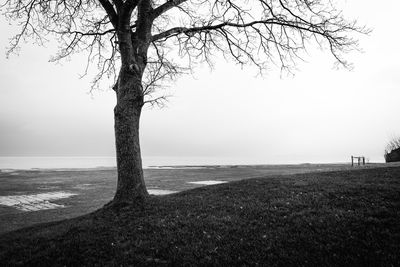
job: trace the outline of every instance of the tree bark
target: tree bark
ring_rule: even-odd
[[[151,17],[145,16],[151,8],[150,1],[140,1],[138,8],[139,14],[135,33],[132,32],[130,25],[130,12],[124,13],[119,17],[117,32],[120,55],[121,55],[121,68],[115,90],[117,97],[117,103],[114,110],[117,165],[118,180],[116,193],[113,202],[116,203],[126,202],[133,203],[144,200],[148,194],[145,184],[143,175],[139,136],[139,125],[141,112],[144,102],[142,83],[143,73],[146,67],[147,61],[147,51],[150,43],[151,35]]]
[[[141,87],[141,75],[136,74],[131,70],[121,70],[119,81],[115,90],[117,95],[117,103],[114,110],[116,150],[117,162],[117,168],[118,176],[116,193],[114,197],[114,202],[133,202],[142,201],[148,194],[145,184],[143,175],[139,136],[139,125],[141,112],[143,104],[143,97]]]

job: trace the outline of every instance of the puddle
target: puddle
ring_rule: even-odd
[[[227,181],[215,180],[207,180],[203,181],[199,181],[191,182],[186,182],[192,184],[207,185],[213,185],[227,183]]]
[[[166,195],[171,194],[179,192],[177,191],[167,190],[155,189],[148,189],[148,193],[152,195]]]
[[[62,208],[66,206],[49,202],[51,200],[55,200],[64,198],[68,198],[78,194],[60,191],[58,192],[53,192],[37,194],[27,195],[0,196],[0,205],[3,205],[15,208],[22,211],[33,211],[53,209]]]

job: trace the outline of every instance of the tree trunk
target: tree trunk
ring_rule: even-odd
[[[128,202],[133,202],[142,201],[148,194],[145,184],[143,175],[139,136],[139,123],[143,101],[143,97],[141,91],[141,82],[136,75],[132,75],[132,72],[127,75],[121,75],[116,90],[117,96],[117,103],[114,110],[116,150],[118,179],[116,192],[113,203]]]

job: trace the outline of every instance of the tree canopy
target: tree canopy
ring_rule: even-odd
[[[239,64],[254,64],[262,73],[270,63],[288,71],[295,65],[296,61],[311,42],[329,50],[340,65],[349,66],[343,57],[344,52],[357,48],[357,41],[350,36],[351,32],[366,33],[367,29],[357,26],[356,21],[347,21],[329,0],[254,0],[250,1],[228,0],[171,0],[167,1],[151,0],[20,0],[3,0],[2,9],[8,20],[18,22],[20,30],[11,41],[9,52],[15,51],[23,40],[32,40],[41,45],[54,36],[59,42],[59,52],[51,59],[55,61],[83,52],[87,55],[87,67],[96,63],[99,71],[94,80],[95,86],[104,75],[117,79],[119,67],[120,51],[117,31],[123,27],[129,27],[135,49],[141,48],[147,51],[146,68],[143,78],[143,90],[145,95],[150,95],[167,79],[174,79],[176,75],[190,71],[194,64],[205,61],[212,65],[213,57],[217,52]]]

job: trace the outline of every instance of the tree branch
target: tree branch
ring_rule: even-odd
[[[226,27],[242,28],[251,27],[258,24],[269,25],[278,25],[283,26],[290,27],[322,35],[326,35],[327,32],[319,29],[321,28],[310,25],[303,24],[299,22],[285,21],[279,20],[281,19],[272,18],[270,19],[253,21],[248,23],[241,24],[228,22],[224,22],[219,24],[213,25],[209,25],[198,27],[187,28],[185,27],[175,27],[153,36],[152,41],[157,41],[161,39],[165,39],[178,34],[184,34],[189,35],[201,32],[213,31],[214,30],[222,29]]]
[[[168,0],[168,1],[154,9],[152,13],[153,17],[156,18],[162,14],[166,12],[174,7],[176,7],[183,3],[187,1],[188,0]]]
[[[354,21],[348,21],[343,18],[342,13],[334,8],[329,0],[257,0],[249,2],[238,0],[119,0],[72,1],[67,0],[4,0],[3,11],[8,20],[17,22],[21,28],[11,41],[9,52],[15,51],[21,42],[28,38],[41,45],[52,35],[60,42],[60,50],[52,60],[60,60],[77,53],[86,53],[88,57],[87,66],[96,61],[99,74],[95,79],[96,84],[103,75],[115,77],[120,64],[131,67],[132,62],[139,64],[144,72],[143,83],[146,92],[154,97],[155,88],[166,87],[166,82],[174,80],[180,73],[188,73],[197,63],[206,62],[212,66],[212,59],[217,52],[239,64],[253,64],[263,71],[272,63],[290,71],[297,59],[301,59],[311,41],[329,50],[339,64],[347,66],[347,62],[342,59],[343,54],[353,49],[357,49],[357,41],[349,34],[358,33],[369,33],[368,29],[358,27]],[[167,12],[174,8],[179,12]],[[127,64],[122,64],[119,59]]]
[[[118,16],[112,4],[107,0],[99,0],[99,1],[101,5],[104,9],[109,17],[109,18],[115,29],[117,29],[118,25]]]

